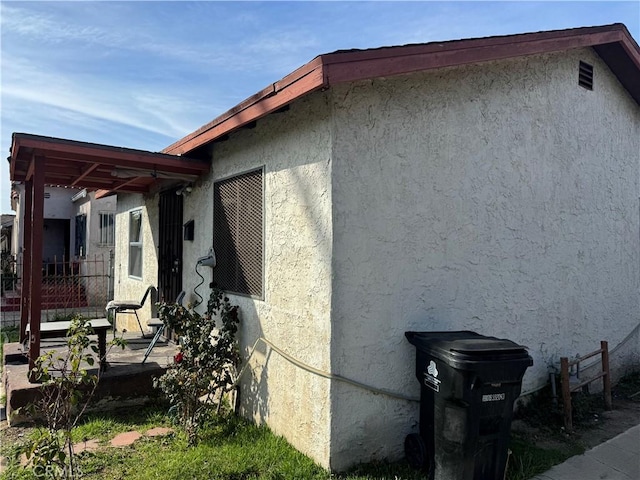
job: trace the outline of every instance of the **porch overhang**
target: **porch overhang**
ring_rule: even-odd
[[[21,133],[13,133],[10,155],[10,181],[23,183],[25,188],[24,203],[21,207],[24,229],[20,330],[20,341],[25,342],[27,323],[30,327],[29,338],[29,362],[31,371],[40,353],[40,336],[42,273],[42,235],[44,215],[44,185],[56,185],[81,188],[96,192],[97,198],[117,193],[147,193],[158,179],[182,181],[193,181],[210,169],[209,162],[175,155],[138,150]]]
[[[158,179],[172,179],[180,181],[193,181],[210,169],[209,162],[180,156],[70,140],[22,133],[13,133],[10,160],[10,177],[11,181],[24,182],[32,179],[36,164],[43,170],[44,184],[84,188],[90,191],[96,191],[97,198],[116,193],[146,193]]]

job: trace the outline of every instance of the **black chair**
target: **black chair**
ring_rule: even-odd
[[[164,331],[165,327],[164,323],[158,318],[151,318],[147,323],[148,326],[158,328],[152,340],[148,346],[143,359],[142,364],[144,364],[157,342]],[[176,300],[175,303],[182,306],[182,302],[186,293],[185,291],[181,291]]]
[[[154,286],[149,286],[140,301],[132,300],[113,300],[109,302],[106,307],[107,313],[111,312],[113,316],[113,328],[114,338],[117,327],[117,314],[122,313],[135,314],[138,323],[142,334],[142,338],[147,338],[141,324],[137,311],[138,310],[143,307],[147,299],[152,292],[156,290]]]

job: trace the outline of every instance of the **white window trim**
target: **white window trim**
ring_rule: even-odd
[[[141,279],[143,267],[142,263],[143,245],[142,222],[142,209],[134,209],[129,212],[129,224],[128,259],[128,277],[136,279]],[[131,249],[133,248],[139,248],[139,256],[141,264],[140,267],[140,276],[136,275],[132,273],[132,262]],[[140,217],[140,226],[139,233],[140,239],[134,242],[131,240],[132,228],[131,230],[133,217],[137,213]]]

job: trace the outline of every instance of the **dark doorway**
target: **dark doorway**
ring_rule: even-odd
[[[175,302],[178,295],[182,289],[182,234],[183,212],[183,196],[175,194],[178,190],[174,189],[164,192],[160,195],[159,212],[159,272],[158,291],[160,301]]]
[[[43,266],[46,272],[51,273],[56,270],[62,270],[63,265],[71,260],[69,255],[70,249],[70,237],[71,221],[68,219],[44,219],[42,237],[43,241],[42,256]]]

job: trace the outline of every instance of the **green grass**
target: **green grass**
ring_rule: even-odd
[[[107,442],[117,434],[129,431],[136,430],[142,433],[154,427],[163,426],[171,427],[171,420],[165,415],[166,407],[163,403],[157,403],[139,407],[133,407],[129,409],[117,411],[112,414],[96,413],[89,413],[83,420],[72,432],[74,441],[78,442],[90,439],[98,439],[103,442]]]
[[[201,429],[201,441],[196,447],[189,447],[186,436],[178,430],[174,434],[157,438],[144,437],[129,447],[119,448],[111,447],[108,442],[119,433],[136,430],[142,433],[155,426],[172,426],[166,404],[159,403],[144,407],[131,408],[109,413],[92,413],[74,430],[73,437],[76,442],[98,438],[102,447],[98,452],[78,454],[83,478],[96,480],[205,479],[229,480],[271,479],[392,480],[424,478],[424,472],[415,471],[405,462],[376,462],[356,466],[348,472],[333,474],[315,464],[312,460],[294,449],[281,437],[276,436],[267,429],[233,416],[214,418]],[[539,429],[544,438],[557,440],[542,449],[536,438],[515,434],[510,443],[511,454],[507,471],[507,480],[527,480],[576,454],[583,453],[583,446],[560,433],[561,415],[549,396],[544,393],[520,411],[519,416]],[[14,460],[0,478],[6,480],[30,480],[35,478],[31,472],[20,467]],[[640,375],[634,374],[621,383],[630,394],[637,392],[640,386]],[[582,409],[586,416],[596,407],[594,399],[584,399]],[[3,444],[0,452],[9,456],[15,447]]]
[[[572,456],[583,453],[584,449],[575,444],[569,444],[561,450],[540,448],[527,439],[515,437],[511,439],[510,448],[512,453],[509,459],[507,471],[507,480],[526,480],[546,471],[555,465],[561,463]]]
[[[19,341],[19,331],[18,327],[13,326],[11,327],[7,327],[0,329],[0,363],[4,357],[4,343],[10,343]],[[2,369],[2,365],[0,365],[0,372]]]
[[[78,455],[83,479],[110,479],[144,480],[157,479],[217,479],[221,480],[250,479],[325,479],[341,480],[386,479],[423,479],[423,473],[412,470],[405,462],[395,463],[375,463],[359,466],[349,472],[339,475],[330,473],[290,446],[284,438],[274,435],[268,428],[257,426],[240,418],[229,416],[212,419],[203,429],[200,444],[189,448],[186,436],[179,431],[166,437],[152,438],[144,437],[129,447],[117,448],[109,446],[109,440],[119,433],[136,430],[142,433],[156,426],[171,426],[165,405],[157,404],[152,406],[105,414],[91,414],[72,433],[75,442],[98,438],[102,447],[98,452],[86,452]],[[5,480],[30,479],[35,478],[31,472],[21,468],[14,459],[0,478]],[[15,456],[16,446],[4,445],[0,450],[5,456]]]
[[[414,470],[405,462],[376,462],[357,466],[347,472],[333,475],[293,448],[284,439],[273,434],[265,427],[259,427],[242,419],[231,416],[212,419],[202,430],[201,442],[195,447],[188,447],[186,436],[179,431],[166,437],[154,438],[144,437],[129,447],[117,448],[109,446],[109,440],[119,433],[136,430],[142,433],[156,426],[172,426],[166,414],[166,407],[162,404],[104,414],[90,414],[73,432],[74,442],[98,438],[102,447],[98,452],[78,454],[83,478],[99,480],[114,479],[140,480],[163,479],[217,479],[221,480],[250,479],[286,479],[379,480],[424,479],[424,472]],[[512,444],[513,454],[510,461],[508,480],[523,480],[543,471],[564,458],[560,453],[535,448],[523,441],[517,440]],[[35,479],[31,472],[18,466],[15,459],[0,478],[7,480]],[[15,447],[2,447],[3,454],[10,456]]]

